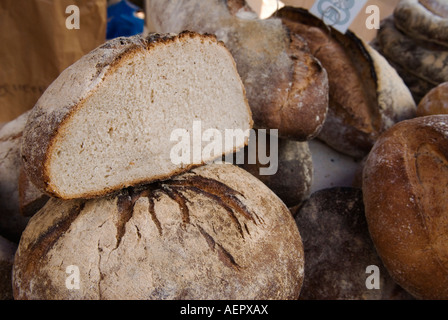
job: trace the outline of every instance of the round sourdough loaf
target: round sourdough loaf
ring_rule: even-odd
[[[297,34],[305,39],[311,52],[321,63],[327,72],[329,81],[329,111],[318,138],[340,152],[354,157],[361,158],[367,154],[380,133],[399,121],[414,117],[416,106],[411,93],[397,73],[381,54],[350,31],[343,34],[327,26],[320,20],[304,9],[286,6],[277,12],[276,16],[280,17],[293,34]]]
[[[14,299],[250,299],[297,299],[301,288],[304,266],[303,249],[299,231],[289,210],[282,201],[257,179],[239,167],[228,164],[211,164],[193,170],[168,180],[135,189],[126,189],[116,196],[86,200],[77,199],[68,201],[52,198],[45,207],[32,217],[21,239],[14,263],[13,275]],[[79,290],[70,290],[65,283],[70,275],[65,272],[69,266],[75,266],[79,272]]]
[[[433,115],[404,121],[394,126],[380,137],[366,160],[363,172],[363,197],[369,230],[379,255],[392,276],[403,288],[416,297],[422,299],[448,299],[448,187],[448,115]]]
[[[444,82],[439,85],[428,92],[423,98],[418,105],[417,110],[417,116],[424,116],[440,114],[448,114],[448,82]]]
[[[412,38],[433,42],[448,47],[448,2],[445,0],[400,0],[394,10],[395,25],[401,30]]]
[[[300,300],[385,300],[409,298],[408,294],[394,282],[383,265],[376,251],[369,234],[364,213],[364,208],[361,189],[348,187],[337,187],[320,190],[314,193],[310,197],[295,214],[295,220],[301,232],[305,255],[305,277],[300,296]],[[372,270],[377,273],[372,277]]]
[[[311,54],[305,41],[300,37],[290,32],[278,18],[259,19],[255,13],[248,7],[245,0],[191,0],[187,1],[165,0],[151,0],[149,7],[150,18],[157,32],[178,32],[185,30],[215,34],[219,40],[223,41],[234,57],[240,75],[247,91],[247,97],[253,114],[254,126],[261,129],[278,129],[279,135],[283,138],[303,141],[312,139],[319,133],[326,118],[328,107],[328,79],[326,71],[315,57]]]

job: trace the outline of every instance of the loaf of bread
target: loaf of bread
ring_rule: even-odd
[[[448,114],[448,82],[443,82],[436,87],[429,91],[422,99],[417,107],[417,116],[424,116],[440,114]]]
[[[302,142],[284,139],[275,139],[274,142],[276,144],[275,149],[271,142],[271,136],[265,135],[265,142],[260,140],[261,132],[258,132],[255,148],[251,149],[251,143],[245,148],[240,152],[244,152],[244,162],[240,166],[263,182],[268,187],[289,207],[300,205],[303,201],[309,197],[311,188],[313,181],[313,163],[309,146],[307,141]],[[269,157],[269,163],[264,163],[265,160],[260,160],[260,155],[263,157]],[[254,152],[250,156],[249,152]]]
[[[383,265],[376,251],[369,234],[364,213],[364,208],[361,189],[348,187],[334,187],[320,190],[314,193],[295,214],[295,220],[301,233],[305,255],[305,276],[300,296],[300,300],[385,300],[413,298],[394,282]],[[368,267],[375,267],[377,278],[370,277],[372,272]]]
[[[28,112],[7,123],[0,129],[0,234],[11,241],[18,242],[23,231],[29,219],[21,214],[21,208],[19,198],[18,182],[22,165],[21,163],[20,148],[22,139],[22,135],[28,116]]]
[[[432,42],[448,47],[448,2],[445,0],[400,0],[394,10],[395,24],[399,29],[410,37],[416,39],[420,39]]]
[[[124,189],[119,195],[87,200],[83,199],[67,200],[53,198],[36,214],[32,217],[21,239],[13,267],[14,299],[213,299],[298,299],[304,275],[303,247],[299,231],[289,210],[265,185],[241,168],[230,164],[209,164],[165,181],[135,188]],[[68,266],[75,266],[79,272],[79,289],[72,290],[65,285],[69,276],[66,272]]]
[[[13,300],[12,279],[12,271],[15,253],[17,249],[17,244],[10,241],[4,237],[0,236],[0,300]]]
[[[247,91],[248,100],[253,114],[254,126],[263,129],[278,129],[282,138],[304,141],[314,138],[319,132],[326,117],[328,106],[328,80],[326,71],[310,52],[304,40],[288,31],[280,19],[274,17],[266,19],[258,19],[255,13],[251,12],[244,0],[187,0],[183,1],[171,0],[151,0],[148,6],[149,18],[157,32],[180,32],[184,30],[215,34],[219,40],[223,41],[234,56],[238,70]]]
[[[104,195],[126,187],[166,178],[219,158],[224,154],[234,152],[247,145],[248,136],[230,145],[219,142],[210,154],[202,154],[202,131],[213,130],[224,138],[227,130],[237,130],[248,134],[252,124],[251,112],[245,94],[245,90],[235,66],[233,57],[223,44],[211,35],[203,35],[191,32],[167,35],[151,34],[145,39],[141,35],[125,38],[116,38],[95,49],[62,72],[43,94],[32,110],[23,134],[22,147],[22,157],[26,174],[34,185],[47,194],[65,199],[88,198]],[[189,159],[175,159],[172,153],[181,138]],[[180,133],[177,142],[172,139],[175,132]],[[195,128],[194,121],[200,121],[200,127]]]
[[[394,280],[415,297],[421,299],[448,299],[448,191],[446,187],[448,183],[448,115],[432,115],[403,121],[390,129],[379,138],[366,160],[363,173],[363,197],[369,230],[378,253]]]
[[[380,133],[399,121],[414,117],[416,106],[411,93],[397,73],[384,58],[368,44],[349,31],[344,35],[328,26],[304,9],[292,7],[283,7],[277,14],[291,31],[305,39],[312,53],[321,63],[328,73],[330,94],[329,110],[326,121],[318,137],[323,141],[335,149],[350,156],[361,158],[367,154]]]
[[[444,47],[436,45],[429,45],[411,38],[396,28],[396,18],[392,16],[382,21],[381,27],[378,31],[377,37],[381,50],[386,57],[416,76],[425,80],[431,83],[435,86],[440,83],[448,81],[448,47]]]
[[[441,83],[448,81],[448,3],[444,0],[401,0],[397,5],[393,13],[382,21],[376,38],[373,42],[373,46],[380,52],[397,71],[411,91],[417,106],[427,93]]]

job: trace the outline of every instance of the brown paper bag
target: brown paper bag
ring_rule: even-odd
[[[0,122],[9,121],[26,111],[32,108],[45,89],[62,71],[81,57],[105,41],[107,20],[107,0],[0,0]],[[67,18],[69,27],[76,26],[75,11],[66,10],[69,5],[75,5],[79,10],[79,29],[67,29],[66,24]]]

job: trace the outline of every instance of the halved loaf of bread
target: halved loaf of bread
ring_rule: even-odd
[[[215,36],[190,32],[183,32],[179,34],[152,34],[145,38],[141,36],[113,39],[89,53],[61,73],[40,98],[29,117],[23,136],[22,147],[22,158],[27,175],[38,188],[53,196],[68,199],[100,196],[123,188],[166,178],[214,160],[245,146],[248,139],[233,144],[215,143],[214,152],[202,157],[179,163],[172,160],[172,150],[180,140],[172,141],[172,134],[177,129],[200,147],[204,146],[201,132],[194,137],[194,122],[199,120],[202,131],[212,129],[224,137],[226,130],[240,130],[244,132],[252,127],[252,118],[245,94],[245,90],[236,68],[233,57],[222,42],[217,41]]]

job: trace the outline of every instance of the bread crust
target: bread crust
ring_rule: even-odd
[[[292,35],[279,19],[272,17],[266,20],[241,18],[241,12],[247,12],[246,1],[204,0],[178,1],[155,0],[150,3],[150,18],[158,32],[178,32],[184,29],[215,34],[219,40],[223,41],[234,57],[247,92],[249,103],[253,113],[254,127],[261,129],[279,129],[279,137],[303,141],[314,138],[319,132],[325,120],[328,107],[328,81],[326,72],[320,65],[319,61],[311,55],[305,43],[299,37]]]
[[[312,194],[296,213],[295,220],[301,232],[305,251],[305,277],[300,296],[300,300],[392,300],[411,297],[405,291],[398,287],[383,265],[370,237],[364,214],[364,208],[361,189],[346,187],[334,187],[320,190]],[[373,290],[366,287],[366,280],[368,276],[366,272],[367,266],[378,266],[379,276],[376,280],[380,288]]]
[[[425,116],[439,114],[448,114],[448,82],[443,82],[436,87],[430,90],[423,98],[420,102],[417,108],[417,116]]]
[[[404,34],[395,27],[396,21],[392,16],[382,21],[380,30],[378,31],[377,38],[382,51],[387,58],[397,64],[402,68],[422,79],[436,86],[440,83],[448,81],[448,48],[432,45],[426,45],[422,42],[411,38]]]
[[[398,121],[413,117],[415,113],[416,105],[409,90],[396,72],[378,52],[350,31],[344,35],[328,27],[321,21],[304,9],[292,7],[283,7],[277,14],[289,28],[292,32],[303,36],[307,42],[312,54],[319,60],[328,72],[330,92],[329,109],[326,121],[318,137],[335,149],[343,153],[360,159],[367,154],[380,133]]]
[[[403,121],[391,128],[380,137],[366,160],[363,173],[363,197],[369,230],[379,255],[393,278],[405,289],[415,297],[421,299],[448,299],[448,254],[446,225],[448,225],[447,196],[445,187],[448,175],[448,115],[435,115]]]
[[[51,183],[48,170],[49,156],[52,152],[56,139],[64,134],[65,124],[70,122],[71,117],[81,108],[90,95],[94,93],[108,75],[112,73],[131,56],[142,50],[150,51],[153,47],[162,46],[175,41],[183,41],[189,38],[196,37],[204,41],[211,41],[226,48],[223,43],[217,40],[214,35],[185,31],[178,34],[165,34],[151,33],[145,39],[141,36],[121,37],[110,40],[86,55],[65,70],[47,89],[38,101],[32,110],[24,131],[21,151],[24,168],[29,179],[38,189],[51,196],[71,199],[80,197],[87,198],[102,196],[129,186],[137,185],[168,178],[173,175],[190,170],[205,163],[187,165],[170,173],[136,181],[128,181],[122,184],[83,194],[72,195],[66,194]],[[251,111],[246,99],[247,112],[251,115]],[[251,118],[249,125],[252,128],[253,122]],[[240,88],[245,92],[242,82]]]
[[[442,0],[401,0],[394,9],[393,15],[395,19],[395,25],[403,32],[413,38],[436,43],[443,46],[448,47],[448,5]]]
[[[303,277],[303,248],[299,231],[287,207],[263,184],[244,170],[230,164],[213,164],[196,169],[165,182],[124,190],[118,195],[97,199],[64,201],[53,197],[43,209],[33,216],[21,239],[14,263],[13,279],[15,299],[178,299],[298,299]],[[80,272],[80,290],[68,290],[65,286],[67,265],[78,265]]]

